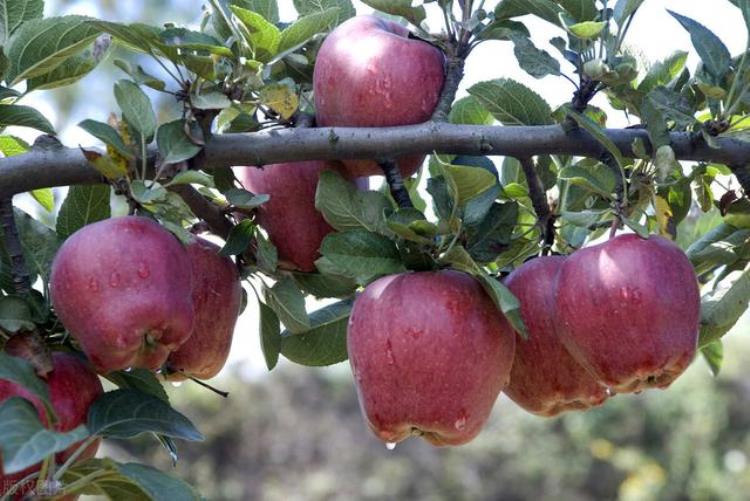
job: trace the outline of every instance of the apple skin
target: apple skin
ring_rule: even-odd
[[[562,341],[572,356],[600,381],[616,393],[638,392],[651,387],[666,388],[687,368],[696,353],[700,314],[700,294],[695,273],[686,255],[672,242],[657,235],[644,240],[636,235],[629,234],[616,237],[604,243],[577,251],[567,259],[560,270],[555,304],[558,332]]]
[[[369,15],[362,15],[347,20],[330,33],[321,46],[316,59],[313,76],[313,83],[317,126],[322,127],[332,126],[377,127],[418,124],[429,120],[437,105],[445,78],[445,58],[441,50],[421,40],[410,38],[408,29],[394,22]],[[371,160],[348,160],[344,163],[351,176],[358,177],[384,174],[377,163]],[[425,158],[421,154],[397,158],[403,176],[410,176],[418,170]]]
[[[341,171],[341,167],[322,161],[305,161],[268,165],[263,168],[251,167],[235,167],[235,173],[246,190],[258,194],[270,194],[270,200],[257,209],[257,221],[268,233],[271,241],[277,248],[280,261],[288,268],[309,272],[316,271],[315,260],[320,257],[319,248],[325,236],[334,231],[315,207],[315,197],[320,173],[326,169]],[[354,181],[359,189],[367,189],[368,181],[365,177]]]
[[[362,411],[370,428],[383,442],[396,443],[415,433],[434,445],[459,445],[470,441],[480,432],[500,392],[508,381],[514,354],[515,333],[475,278],[460,272],[447,270],[434,272],[418,272],[386,276],[368,285],[355,302],[348,325],[348,352]]]
[[[70,353],[52,352],[53,369],[46,378],[52,407],[59,418],[54,430],[61,432],[66,432],[86,423],[89,409],[96,399],[103,394],[103,387],[95,372],[79,357]],[[0,380],[0,404],[12,397],[21,397],[30,401],[37,410],[40,419],[47,426],[47,421],[42,402],[21,386],[5,380]],[[36,465],[17,473],[6,475],[2,472],[2,466],[0,461],[0,496],[6,493],[15,484],[30,474],[39,470],[42,465]],[[83,452],[76,461],[81,462],[94,457],[101,441],[96,441]],[[78,443],[56,455],[56,464],[61,465],[74,453],[80,444]],[[13,499],[20,499],[33,488],[35,484],[31,484],[16,493]]]
[[[517,404],[533,414],[550,417],[569,410],[581,410],[602,404],[609,396],[607,389],[594,378],[577,362],[573,359],[561,342],[556,332],[554,306],[557,276],[566,258],[562,256],[544,256],[528,261],[514,271],[503,281],[520,301],[522,318],[529,332],[529,339],[517,342],[510,382],[503,391]]]
[[[242,290],[237,265],[228,257],[219,255],[220,247],[200,237],[196,237],[187,247],[187,252],[190,259],[192,272],[192,297],[194,312],[194,327],[190,338],[178,349],[169,356],[167,365],[170,370],[178,371],[168,375],[167,380],[180,381],[189,376],[199,379],[211,379],[224,367],[230,351],[235,326],[238,318],[242,300]]]
[[[84,227],[67,239],[53,261],[51,276],[51,294],[56,313],[65,327],[78,342],[97,370],[102,373],[133,367],[155,370],[164,364],[169,354],[179,348],[190,336],[193,326],[193,309],[191,297],[191,267],[188,255],[181,243],[170,233],[152,220],[133,215],[104,220]]]

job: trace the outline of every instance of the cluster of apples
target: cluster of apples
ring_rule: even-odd
[[[238,270],[232,260],[219,254],[219,246],[196,236],[186,247],[156,222],[143,217],[127,216],[105,220],[84,227],[68,238],[58,252],[53,262],[50,280],[50,294],[59,319],[87,356],[90,363],[73,353],[53,352],[51,371],[42,375],[49,387],[51,404],[58,418],[54,428],[61,432],[69,431],[86,422],[89,408],[103,391],[97,372],[103,374],[128,368],[163,369],[165,379],[177,381],[187,378],[208,379],[216,375],[226,363],[242,299],[242,293]],[[0,379],[0,403],[12,397],[23,397],[33,402],[42,420],[47,421],[41,402],[22,387]],[[0,494],[8,490],[17,482],[41,467],[36,465],[23,472],[5,476],[0,467]],[[30,358],[22,337],[14,337],[8,343],[6,351],[16,356]],[[62,464],[78,448],[78,443],[55,457]],[[77,460],[84,460],[94,456],[99,444],[94,442]],[[36,483],[31,482],[16,494],[19,498]]]
[[[696,276],[686,255],[672,242],[656,235],[646,239],[628,233],[569,255],[534,258],[513,271],[504,282],[520,300],[522,316],[530,339],[517,341],[512,328],[474,278],[456,271],[418,272],[384,277],[370,284],[356,300],[348,326],[348,351],[362,409],[371,428],[381,440],[393,444],[416,434],[436,445],[458,445],[470,441],[480,432],[501,390],[527,411],[550,417],[568,410],[583,410],[600,404],[616,393],[638,392],[650,388],[665,388],[685,370],[695,355],[699,330],[700,298]]]
[[[422,123],[430,118],[438,102],[444,79],[444,55],[439,49],[421,40],[410,38],[408,29],[394,22],[373,16],[363,15],[349,19],[331,32],[321,46],[316,59],[313,78],[316,124],[322,126],[381,127]],[[234,170],[244,187],[251,192],[269,194],[272,198],[257,211],[257,222],[266,229],[273,244],[277,247],[280,259],[286,267],[306,272],[314,271],[320,245],[324,237],[333,230],[315,208],[315,194],[320,172],[326,169],[336,170],[357,185],[359,189],[368,189],[368,176],[382,175],[382,170],[374,160],[346,160],[342,162],[310,161],[275,164],[265,168],[243,167]],[[421,154],[397,159],[402,176],[410,176],[418,170],[424,159]]]

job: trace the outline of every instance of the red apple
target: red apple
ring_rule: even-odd
[[[503,282],[521,302],[521,315],[529,333],[529,339],[518,342],[509,382],[504,391],[512,400],[527,411],[544,416],[553,416],[565,411],[586,409],[603,403],[608,397],[607,389],[595,379],[579,364],[570,355],[561,342],[555,329],[554,303],[557,275],[565,260],[563,256],[546,256],[528,261],[509,275]]]
[[[280,259],[287,267],[307,272],[315,271],[315,260],[320,257],[319,250],[322,240],[333,230],[315,207],[315,195],[320,174],[324,169],[331,168],[338,170],[328,163],[320,161],[306,161],[269,165],[263,168],[251,167],[242,167],[234,169],[245,189],[257,194],[269,194],[271,199],[257,210],[257,221],[268,233],[273,244],[277,247]],[[367,179],[355,180],[359,189],[367,189]]]
[[[456,271],[409,273],[384,277],[367,286],[355,302],[348,325],[348,352],[362,410],[371,429],[383,442],[396,443],[414,434],[422,436],[434,445],[458,445],[468,442],[480,432],[499,393],[508,381],[515,348],[515,333],[480,284],[472,276]]]
[[[58,418],[55,429],[60,432],[70,431],[87,421],[89,408],[103,392],[102,384],[96,374],[81,358],[69,353],[56,352],[52,354],[53,369],[46,378],[51,404]],[[37,410],[41,421],[47,426],[47,421],[42,402],[22,387],[5,380],[0,380],[0,403],[12,397],[21,397],[31,401]],[[17,473],[6,475],[2,472],[2,464],[0,461],[0,496],[6,493],[19,481],[40,469],[40,464]],[[56,462],[61,465],[74,453],[80,444],[78,443],[56,455]],[[98,449],[98,441],[89,446],[79,457],[78,462],[94,457]],[[32,490],[36,481],[22,487],[13,499],[21,499],[24,494]]]
[[[699,289],[694,271],[686,255],[672,241],[656,236],[645,239],[629,234],[616,237],[602,244],[583,249],[571,255],[562,266],[558,280],[555,308],[559,335],[572,356],[603,383],[618,393],[636,392],[652,387],[666,388],[685,370],[695,355],[699,331],[700,303]]]
[[[56,313],[65,327],[78,342],[98,371],[102,373],[133,367],[156,369],[162,366],[170,353],[180,347],[190,335],[193,327],[190,260],[183,246],[174,236],[151,219],[129,216],[104,220],[84,227],[68,238],[59,251],[52,265],[50,290]]]
[[[187,247],[192,269],[192,298],[194,310],[194,325],[192,335],[181,347],[168,357],[167,367],[175,372],[167,376],[169,380],[178,381],[190,376],[199,379],[209,379],[215,376],[225,365],[231,346],[235,325],[238,317],[242,299],[242,291],[238,270],[232,259],[219,255],[220,247],[204,239],[197,237]]]
[[[415,124],[429,120],[438,102],[444,81],[444,56],[441,50],[423,41],[409,37],[408,29],[394,22],[373,16],[364,15],[349,19],[331,32],[321,46],[315,62],[313,81],[317,125],[324,126],[380,127]],[[353,177],[382,175],[382,171],[373,160],[349,160],[344,163]],[[409,176],[416,172],[425,156],[414,155],[398,159],[402,175]]]

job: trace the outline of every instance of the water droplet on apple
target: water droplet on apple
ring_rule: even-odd
[[[388,442],[384,445],[386,445],[387,450],[392,451],[394,450],[397,444],[394,442]]]
[[[145,279],[149,277],[150,275],[150,270],[148,264],[144,262],[140,262],[139,267],[138,265],[137,273],[140,278]]]
[[[98,292],[99,290],[99,282],[95,279],[97,278],[91,277],[88,283],[88,289],[93,292]]]
[[[395,360],[392,349],[391,341],[389,339],[386,344],[386,351],[387,361],[389,365],[393,365],[395,364]]]
[[[173,387],[178,388],[181,386],[182,386],[183,382],[181,381],[173,381],[171,383]]]
[[[112,272],[109,278],[109,286],[114,288],[119,286],[121,278],[119,273],[115,271],[116,272]]]
[[[461,431],[466,427],[467,421],[467,416],[466,416],[462,414],[459,418],[455,421],[454,426],[457,431]]]

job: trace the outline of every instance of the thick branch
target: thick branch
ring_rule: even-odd
[[[169,188],[180,196],[198,218],[205,221],[212,233],[216,234],[223,239],[227,238],[232,228],[232,224],[226,217],[221,208],[210,201],[194,188],[188,185],[175,185]]]
[[[543,184],[535,168],[533,160],[529,157],[523,157],[518,159],[521,164],[527,183],[529,190],[529,195],[542,232],[543,247],[545,252],[554,245],[555,231],[554,225],[555,220],[551,211]]]
[[[195,168],[210,169],[240,165],[259,165],[306,160],[364,159],[435,153],[465,155],[489,155],[522,157],[556,154],[599,158],[603,151],[599,142],[584,130],[576,130],[566,133],[561,126],[508,127],[460,125],[430,122],[411,126],[375,128],[308,128],[272,130],[246,134],[230,134],[214,137],[207,143],[204,156],[193,164]],[[103,178],[85,159],[79,149],[63,148],[53,152],[36,150],[22,155],[0,159],[0,198],[40,188],[104,182]],[[750,144],[729,138],[716,138],[721,149],[714,149],[702,142],[694,142],[688,133],[671,133],[671,140],[677,159],[720,163],[727,165],[744,165],[750,157]],[[624,129],[607,129],[607,134],[625,157],[635,157],[632,147],[634,140],[639,139],[650,145],[646,130]]]
[[[412,202],[408,191],[405,186],[398,164],[394,159],[384,159],[377,162],[383,171],[392,196],[400,208],[413,208],[414,206]]]
[[[31,285],[30,276],[26,266],[25,259],[16,224],[15,219],[12,201],[12,197],[7,197],[0,200],[0,223],[3,229],[4,243],[11,262],[11,275],[14,289],[16,293],[21,296],[25,296],[29,294],[31,290]]]

